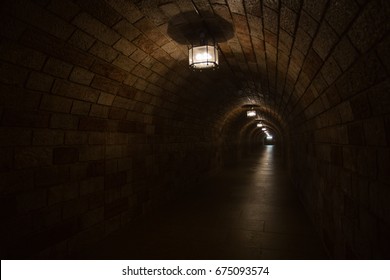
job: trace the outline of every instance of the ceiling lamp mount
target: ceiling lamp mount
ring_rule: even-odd
[[[189,49],[189,66],[194,70],[210,69],[214,69],[219,66],[218,48],[213,39],[213,44],[208,43],[204,31],[200,35],[200,44],[196,46],[192,45]]]

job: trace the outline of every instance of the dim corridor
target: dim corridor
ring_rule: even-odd
[[[323,259],[327,257],[322,245],[289,180],[279,153],[275,146],[265,146],[240,162],[239,165],[225,169],[205,182],[198,188],[187,193],[164,210],[134,222],[74,256],[75,258],[102,259]]]

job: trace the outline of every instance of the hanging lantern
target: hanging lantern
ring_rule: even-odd
[[[194,69],[201,69],[214,68],[218,66],[219,62],[218,54],[218,50],[216,46],[214,45],[202,45],[200,46],[192,46],[189,50],[189,66]]]

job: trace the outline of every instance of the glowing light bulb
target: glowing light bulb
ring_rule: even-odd
[[[204,60],[208,60],[212,59],[212,56],[208,53],[204,52],[206,53],[200,53],[196,54],[196,60],[200,61]]]
[[[256,111],[254,110],[249,110],[251,111],[247,111],[247,117],[252,117],[256,116]]]

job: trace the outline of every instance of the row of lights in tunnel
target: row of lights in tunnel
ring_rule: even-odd
[[[262,129],[261,130],[266,134],[266,135],[268,140],[272,140],[273,138],[273,137],[268,131],[266,127],[264,127],[264,126],[261,122],[260,120],[257,124],[257,127]],[[252,118],[257,116],[257,114],[256,110],[248,110],[247,112],[246,110],[247,117],[248,117]]]

